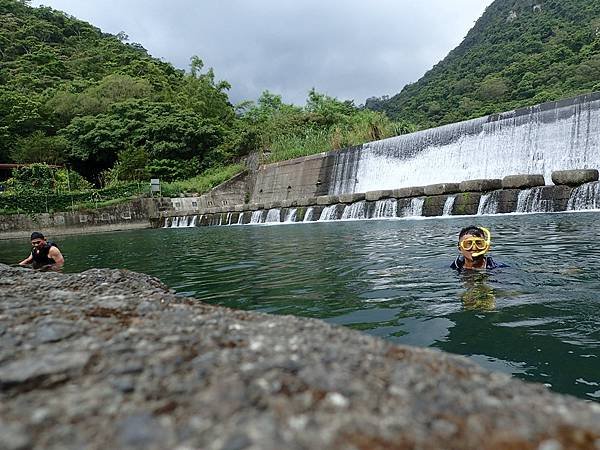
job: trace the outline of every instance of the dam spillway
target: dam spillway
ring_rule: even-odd
[[[410,189],[415,187],[447,183],[458,183],[468,180],[496,180],[515,175],[536,175],[542,181],[529,187],[554,184],[551,175],[554,171],[596,169],[600,168],[600,91],[561,101],[547,103],[443,126],[357,146],[259,166],[235,177],[194,200],[193,209],[188,199],[175,199],[173,205],[180,210],[204,212],[218,208],[230,211],[237,209],[257,211],[248,205],[275,205],[279,202],[295,206],[317,206],[312,204],[300,204],[303,199],[312,199],[327,196],[340,196],[384,190]],[[485,213],[494,210],[497,194],[489,194],[497,188],[484,190],[488,203],[480,205]],[[445,215],[456,209],[452,199],[447,199]],[[338,216],[338,209],[327,213]]]
[[[595,168],[600,167],[600,92],[558,102],[548,103],[435,128],[365,144],[354,151],[357,155],[337,159],[341,166],[332,171],[329,194],[338,195],[346,193],[398,188],[446,182],[458,182],[469,179],[502,178],[507,175],[539,173],[544,175],[548,185],[551,181],[550,174],[556,170]]]

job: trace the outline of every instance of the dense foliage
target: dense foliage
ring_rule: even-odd
[[[417,82],[407,86],[398,94],[390,98],[372,98],[367,101],[367,107],[379,111],[384,111],[393,118],[411,121],[420,128],[424,128],[547,101],[570,97],[582,93],[600,90],[600,1],[585,0],[496,0],[487,9],[461,44]]]
[[[103,186],[157,177],[166,182],[172,182],[171,189],[175,193],[185,189],[206,189],[235,169],[244,170],[239,164],[249,152],[260,151],[265,161],[327,150],[396,134],[411,128],[391,123],[384,114],[359,109],[350,102],[345,102],[311,91],[305,108],[284,104],[279,96],[266,92],[257,103],[247,102],[237,107],[231,104],[228,95],[229,83],[217,79],[212,69],[205,69],[199,57],[192,57],[189,71],[185,72],[150,56],[141,45],[127,42],[126,34],[106,34],[89,24],[47,7],[31,8],[25,0],[0,0],[0,162],[33,163],[43,162],[68,166],[97,186]]]

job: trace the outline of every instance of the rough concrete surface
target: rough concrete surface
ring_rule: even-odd
[[[600,406],[548,392],[545,387],[516,381],[507,375],[487,372],[464,358],[430,350],[399,346],[341,327],[333,327],[321,321],[230,310],[175,295],[155,278],[122,270],[92,270],[79,274],[40,273],[0,265],[0,445],[2,449],[204,449],[227,450],[256,449],[538,449],[600,449]]]

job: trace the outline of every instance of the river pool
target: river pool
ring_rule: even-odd
[[[55,239],[66,258],[65,272],[77,272],[96,267],[123,268],[155,275],[177,292],[209,303],[250,310],[318,318],[400,343],[434,348],[467,356],[485,368],[510,373],[521,379],[543,383],[553,390],[600,402],[600,212],[510,215],[403,220],[344,221],[267,226],[259,225],[147,230],[59,237]],[[488,273],[457,274],[448,267],[456,255],[456,237],[460,228],[472,223],[491,227],[494,258],[511,266]],[[0,262],[12,264],[28,255],[28,239],[20,241],[0,241]]]

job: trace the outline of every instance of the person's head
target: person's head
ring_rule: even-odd
[[[30,239],[31,241],[31,245],[36,248],[44,246],[46,242],[43,234],[39,232],[33,232]]]
[[[462,229],[459,234],[458,248],[462,255],[469,261],[475,261],[481,259],[489,251],[491,243],[491,233],[487,228],[475,226],[469,226]]]

